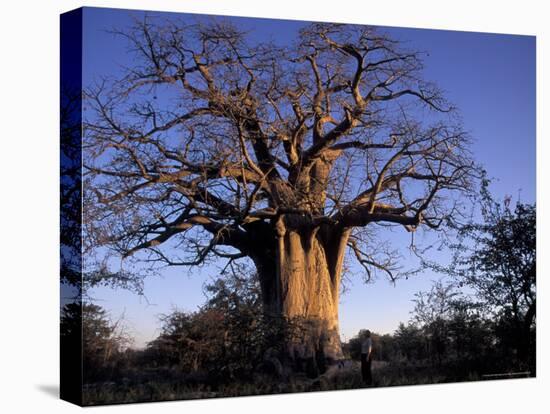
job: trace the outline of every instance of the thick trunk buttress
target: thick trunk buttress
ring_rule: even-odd
[[[338,324],[338,308],[341,271],[348,232],[325,228],[290,230],[281,224],[277,229],[277,242],[274,255],[257,262],[262,288],[264,306],[267,314],[284,317],[294,329],[292,335],[286,339],[286,350],[291,358],[308,358],[321,356],[331,359],[340,359],[342,355]]]

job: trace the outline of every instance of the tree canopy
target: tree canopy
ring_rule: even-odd
[[[145,19],[129,29],[116,32],[127,39],[133,64],[120,79],[102,81],[87,90],[87,115],[85,142],[86,194],[85,229],[89,243],[111,247],[125,257],[146,249],[144,260],[174,265],[197,265],[214,256],[232,259],[257,255],[261,237],[275,238],[283,229],[313,229],[323,227],[347,232],[346,243],[368,273],[383,270],[390,278],[395,278],[394,252],[372,244],[373,224],[402,226],[411,231],[422,224],[435,229],[461,214],[456,201],[468,191],[475,168],[468,151],[468,138],[438,87],[422,78],[421,52],[407,51],[402,45],[372,27],[331,24],[311,24],[300,31],[294,43],[284,46],[258,42],[225,20],[193,24]]]
[[[484,204],[484,223],[470,224],[462,228],[460,242],[452,246],[455,254],[453,265],[445,271],[454,277],[461,285],[471,288],[476,295],[499,323],[506,336],[521,358],[525,358],[531,353],[534,342],[531,334],[536,318],[536,206],[518,202],[514,208],[510,207],[511,198],[506,198],[503,205],[496,202],[486,192]]]

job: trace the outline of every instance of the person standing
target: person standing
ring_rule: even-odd
[[[363,382],[368,385],[372,385],[371,360],[372,362],[372,345],[371,332],[368,330],[366,330],[365,335],[361,344],[361,370]]]

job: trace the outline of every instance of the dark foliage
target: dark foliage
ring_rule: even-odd
[[[410,366],[420,368],[435,368],[453,381],[465,380],[471,376],[482,378],[490,378],[494,375],[514,375],[521,373],[534,377],[535,373],[532,365],[534,354],[525,355],[517,352],[517,344],[530,339],[522,337],[517,338],[518,332],[514,330],[513,318],[504,316],[494,319],[483,304],[472,300],[467,296],[459,292],[454,285],[436,282],[430,291],[418,293],[415,300],[416,305],[409,323],[401,323],[393,335],[384,335],[372,334],[374,359],[384,361],[396,366]],[[366,331],[362,330],[346,344],[347,355],[355,360],[360,360],[360,348]],[[534,326],[527,335],[534,339]]]
[[[463,240],[453,247],[455,251],[455,262],[452,268],[446,271],[462,286],[466,286],[474,291],[477,299],[486,306],[487,312],[495,322],[495,330],[499,344],[506,353],[506,358],[512,358],[526,369],[535,372],[536,284],[536,206],[518,202],[513,210],[510,206],[510,198],[506,199],[503,206],[494,201],[484,190],[484,223],[468,225],[462,230]]]
[[[131,342],[122,325],[122,320],[112,322],[104,309],[97,305],[89,303],[71,303],[62,308],[61,319],[61,338],[62,348],[69,352],[82,352],[82,364],[84,383],[94,382],[100,380],[110,380],[120,375],[120,370],[124,363],[124,351]]]

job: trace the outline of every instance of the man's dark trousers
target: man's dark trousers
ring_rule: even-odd
[[[362,378],[364,382],[368,385],[371,385],[372,383],[371,362],[371,358],[366,356],[368,355],[362,353],[361,356],[361,366]]]

